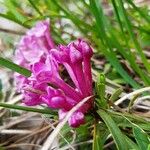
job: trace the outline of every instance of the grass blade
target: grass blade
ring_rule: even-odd
[[[66,16],[66,18],[70,19],[76,26],[81,32],[87,35],[88,30],[92,30],[92,27],[88,24],[82,20],[80,19],[79,18],[77,15],[70,11],[68,10],[70,9],[67,9],[61,6],[64,6],[60,4],[61,3],[56,0],[51,1],[54,2],[52,3],[56,5],[54,6],[58,6],[56,7],[60,9],[58,10],[61,10]]]
[[[149,24],[150,22],[150,16],[148,14],[142,13],[144,12],[139,9],[141,8],[139,8],[130,0],[126,0],[135,10],[136,11],[141,15],[142,19],[145,19]]]
[[[101,41],[104,46],[105,47],[101,49],[101,50],[105,56],[110,62],[112,65],[124,79],[124,80],[135,88],[138,88],[139,86],[128,74],[122,67],[116,56],[116,54],[113,50],[112,46],[110,44],[111,42],[106,33],[105,24],[106,24],[106,20],[103,13],[102,8],[101,8],[98,0],[90,0],[90,4],[91,10],[95,18],[96,22],[96,24],[98,35]]]
[[[118,150],[128,150],[128,145],[124,136],[120,130],[117,126],[114,121],[110,116],[111,115],[109,115],[103,110],[98,110],[98,113],[105,123],[109,130],[112,135],[113,138],[116,144]]]
[[[144,65],[148,72],[150,72],[150,65],[147,59],[146,58],[146,57],[143,52],[135,36],[133,31],[131,22],[129,20],[123,4],[122,0],[119,0],[117,1],[119,5],[118,4],[119,11],[121,14],[123,18],[126,28],[127,29],[131,39],[132,40],[134,45],[140,56]]]
[[[2,17],[11,21],[13,21],[13,22],[18,24],[26,28],[30,28],[30,25],[25,24],[19,20],[13,17],[6,14],[4,14],[0,13],[0,17]]]
[[[20,66],[8,60],[1,57],[0,58],[0,65],[4,67],[8,68],[16,72],[18,72],[18,73],[28,77],[31,75],[31,72],[27,69]]]
[[[148,135],[141,130],[140,128],[136,127],[137,128],[133,128],[133,133],[137,142],[139,147],[140,147],[141,150],[146,150],[150,142],[149,138],[148,140]]]
[[[0,103],[0,107],[12,109],[25,111],[34,112],[45,114],[50,114],[55,115],[58,114],[50,109],[41,109],[30,107],[22,106],[11,104],[4,103]]]
[[[29,2],[37,12],[40,16],[44,16],[43,15],[36,5],[35,2],[37,1],[28,0]]]
[[[122,25],[121,19],[119,15],[118,9],[116,4],[115,0],[112,0],[112,3],[116,17],[120,27],[122,34],[123,39],[125,42],[125,44],[128,50],[128,54],[127,52],[120,44],[117,39],[114,35],[114,31],[113,27],[112,29],[110,25],[108,26],[107,27],[111,33],[112,39],[111,37],[112,42],[115,46],[120,54],[127,60],[128,60],[131,66],[141,78],[145,84],[145,85],[149,85],[150,84],[150,80],[148,76],[146,75],[145,74],[139,67],[136,62],[136,58],[135,55],[130,49],[126,35],[125,31],[124,30],[123,23]]]
[[[139,148],[137,144],[132,141],[129,137],[125,136],[126,138],[126,140],[130,148],[131,149],[135,150],[139,150]]]
[[[102,150],[103,148],[103,144],[104,144],[101,138],[103,138],[99,135],[102,134],[100,132],[99,125],[95,120],[94,127],[93,140],[92,150]]]
[[[17,3],[15,1],[9,0],[5,0],[4,4],[8,9],[8,10],[7,14],[11,14],[12,19],[13,18],[17,18],[15,19],[19,21],[22,23],[26,21],[26,16],[21,14],[18,10],[20,9],[17,7]]]

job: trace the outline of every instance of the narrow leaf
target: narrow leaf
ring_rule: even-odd
[[[19,20],[14,17],[10,16],[9,15],[0,13],[0,17],[2,17],[6,19],[16,23],[26,28],[30,28],[30,26],[26,24],[25,24]]]
[[[103,148],[103,144],[105,143],[103,143],[100,135],[101,133],[100,134],[99,124],[95,121],[94,127],[93,140],[93,145],[92,150],[102,150]]]
[[[38,12],[41,17],[42,15],[42,14],[40,10],[38,8],[35,3],[36,3],[36,1],[28,0],[33,7],[37,12],[37,14]]]
[[[31,72],[27,69],[20,66],[8,60],[1,57],[0,58],[0,65],[2,66],[10,69],[23,75],[29,77],[31,74]]]
[[[130,148],[131,149],[135,150],[139,150],[139,148],[137,144],[132,141],[129,137],[125,136],[126,138],[126,140]]]
[[[150,142],[149,138],[148,140],[148,135],[141,130],[140,128],[136,127],[137,128],[133,128],[133,133],[138,144],[141,150],[146,150]]]
[[[128,146],[126,140],[124,136],[120,130],[117,126],[113,119],[112,119],[110,115],[109,115],[103,110],[98,110],[98,113],[105,123],[109,130],[112,135],[113,138],[116,144],[118,150],[128,150]]]
[[[139,54],[144,65],[148,72],[150,72],[150,65],[144,53],[143,54],[143,50],[141,48],[140,44],[139,44],[137,39],[134,33],[132,28],[132,24],[127,15],[127,11],[126,13],[123,3],[123,1],[121,0],[117,0],[120,11],[120,13],[121,13],[124,20],[124,21],[126,28],[127,29],[131,39],[132,40],[135,47]]]
[[[116,90],[115,90],[113,94],[111,96],[109,100],[109,101],[113,102],[117,100],[118,98],[119,100],[119,97],[123,91],[123,90],[124,89],[120,88]]]
[[[100,74],[98,77],[98,79],[96,85],[96,90],[99,97],[98,101],[97,101],[100,106],[100,107],[105,108],[107,108],[107,101],[105,99],[105,87],[106,81],[105,83],[105,78],[104,74]]]
[[[52,109],[41,109],[30,107],[22,106],[11,104],[4,103],[0,103],[0,107],[12,109],[17,110],[27,111],[31,112],[35,112],[44,114],[48,114],[55,115],[56,113],[57,112],[50,110]]]
[[[120,63],[116,56],[116,54],[113,49],[110,43],[111,43],[111,42],[107,34],[106,29],[106,25],[104,24],[107,24],[106,17],[104,16],[102,8],[100,2],[99,4],[99,0],[90,0],[90,4],[91,12],[92,12],[94,16],[96,21],[96,25],[97,33],[103,45],[105,46],[103,50],[103,47],[101,50],[112,65],[119,73],[124,79],[127,82],[135,88],[138,88],[139,86],[128,74],[123,68]]]

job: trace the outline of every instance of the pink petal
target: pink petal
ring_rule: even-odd
[[[68,121],[68,122],[70,126],[75,128],[80,126],[81,125],[85,123],[84,114],[81,112],[75,112]]]

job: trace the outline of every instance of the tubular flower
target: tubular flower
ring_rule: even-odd
[[[32,64],[36,62],[42,61],[44,62],[46,58],[46,55],[49,54],[50,50],[50,49],[55,48],[55,45],[52,39],[50,34],[50,30],[49,25],[50,27],[50,22],[47,18],[47,20],[43,21],[37,23],[36,26],[27,31],[26,35],[23,36],[20,41],[15,52],[15,56],[14,60],[17,64],[22,66],[30,70]],[[28,79],[21,75],[17,73],[15,73],[15,79],[18,90],[19,92],[23,86],[23,85],[29,82]]]
[[[93,54],[93,52],[90,46],[84,41],[80,39],[74,42],[73,42],[66,46],[60,45],[58,50],[56,49],[52,49],[51,52],[52,56],[55,58],[58,63],[64,66],[70,76],[74,84],[73,90],[76,91],[76,97],[73,97],[73,94],[69,95],[66,94],[68,94],[68,90],[66,91],[67,93],[65,93],[69,98],[77,102],[77,103],[86,97],[92,95],[92,81],[91,66],[90,61]],[[84,114],[91,108],[93,103],[91,99],[90,101],[89,101],[79,108],[79,110],[72,115],[72,116],[68,121],[69,125],[73,127],[77,127],[85,122],[84,118]],[[67,113],[68,112],[64,109],[61,109],[59,112],[59,118],[62,119],[65,113]],[[78,95],[78,99],[77,97]]]
[[[31,64],[38,61],[44,57],[49,53],[50,49],[54,48],[55,46],[50,34],[50,30],[49,25],[50,27],[50,22],[49,20],[45,20],[45,21],[38,22],[35,27],[31,28],[29,31],[28,30],[25,36],[23,36],[19,44],[18,45],[16,52],[16,62],[17,62],[22,65],[26,65],[31,63]]]
[[[22,39],[16,51],[16,62],[20,65],[30,70],[32,73],[31,77],[27,78],[17,74],[15,75],[15,79],[23,96],[23,103],[30,106],[39,105],[46,105],[51,108],[60,110],[58,112],[60,121],[64,118],[68,111],[69,111],[78,103],[84,98],[93,94],[92,89],[92,81],[91,66],[90,61],[93,54],[92,48],[88,44],[88,43],[80,39],[67,45],[68,46],[61,45],[56,48],[50,35],[49,22],[47,19],[46,21],[40,22],[34,27],[30,30],[27,33]],[[85,123],[85,114],[92,108],[93,104],[93,100],[91,99],[81,106],[68,120],[68,124],[73,127],[79,127],[80,125]],[[63,77],[61,69],[63,67],[68,73],[69,77],[72,81],[66,83]]]

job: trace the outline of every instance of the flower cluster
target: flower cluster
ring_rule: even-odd
[[[80,39],[67,45],[68,46],[60,45],[56,47],[51,37],[50,33],[49,24],[50,26],[49,20],[45,20],[47,21],[38,22],[35,27],[28,31],[27,33],[21,40],[16,51],[15,62],[24,67],[32,71],[32,75],[28,78],[18,74],[15,74],[16,83],[19,91],[23,94],[23,101],[26,105],[31,106],[42,104],[46,104],[50,108],[58,109],[59,119],[61,120],[65,117],[66,113],[70,110],[79,102],[84,98],[92,95],[92,83],[91,66],[90,61],[93,54],[92,49],[86,42]],[[73,127],[77,127],[85,123],[85,119],[84,114],[92,107],[93,103],[92,99],[91,99],[79,108],[71,117],[68,121],[69,125]],[[64,68],[68,73],[71,80],[67,82],[63,79],[63,75],[62,68]]]

